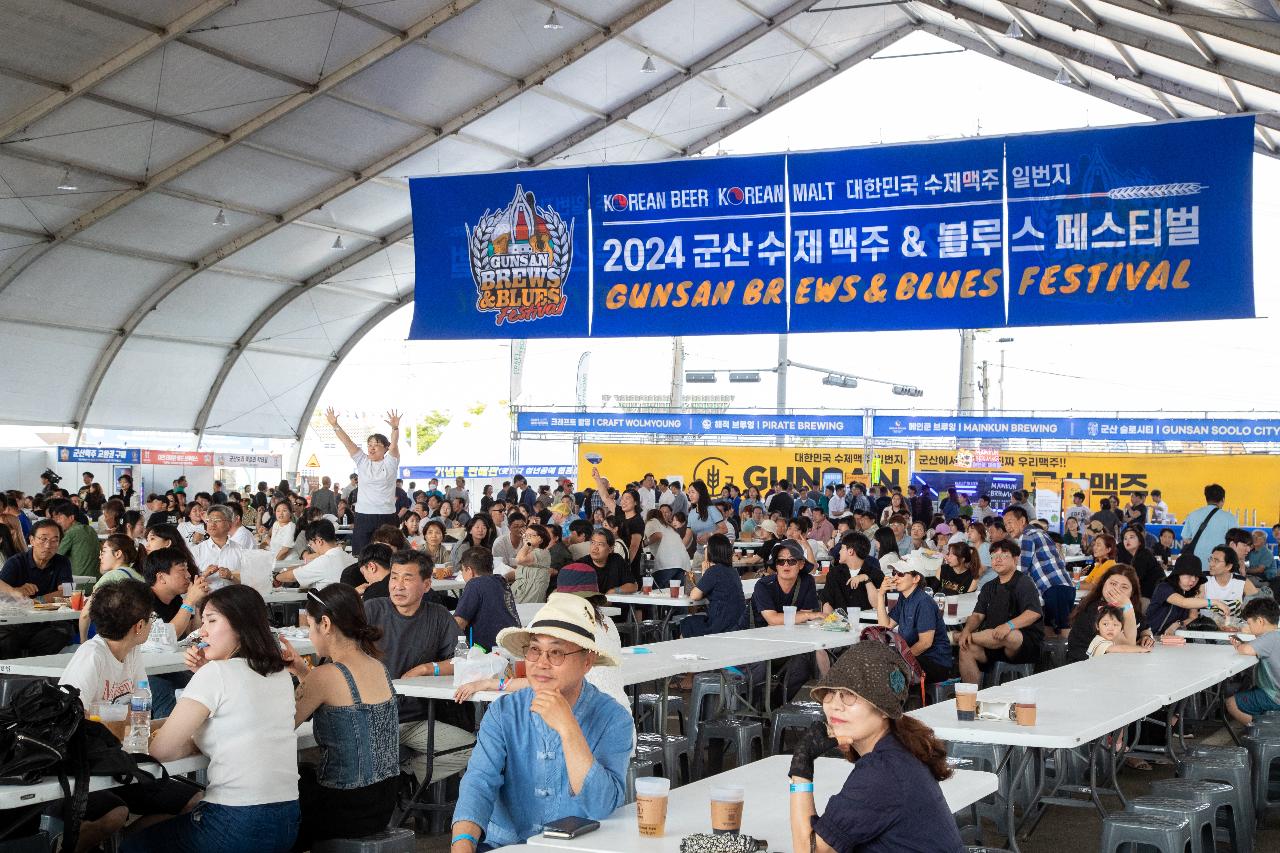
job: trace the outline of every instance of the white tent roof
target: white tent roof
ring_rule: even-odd
[[[414,282],[407,175],[660,158],[693,154],[918,29],[1050,79],[1063,71],[1094,96],[1159,119],[1258,110],[1257,151],[1276,156],[1280,131],[1280,0],[467,0],[7,0],[0,12],[0,316],[7,362],[0,376],[0,419],[11,422],[300,437],[332,372],[360,338],[413,296]],[[1024,38],[1002,36],[1016,20]],[[562,28],[544,28],[552,11]],[[639,73],[647,55],[656,72]]]

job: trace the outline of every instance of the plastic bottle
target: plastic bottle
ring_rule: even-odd
[[[122,745],[125,752],[132,753],[147,753],[149,749],[152,698],[148,681],[144,679],[139,681],[131,696],[126,737]]]
[[[453,655],[454,658],[467,658],[470,650],[470,647],[464,635],[460,635],[458,638]]]

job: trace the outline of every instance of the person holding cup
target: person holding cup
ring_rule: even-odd
[[[774,574],[763,577],[755,585],[752,595],[752,607],[759,623],[775,626],[785,625],[788,617],[784,608],[795,607],[794,625],[824,618],[818,596],[816,584],[811,574],[813,567],[806,559],[803,545],[787,538],[775,545],[767,557]],[[811,676],[816,665],[815,654],[800,654],[787,659],[778,671],[782,688],[781,703],[789,700]],[[753,679],[757,671],[763,676],[764,664],[752,664]]]
[[[790,767],[790,824],[794,850],[815,850],[824,853],[869,850],[961,852],[965,848],[938,782],[951,777],[944,744],[925,725],[902,713],[909,688],[909,669],[896,651],[881,643],[859,643],[844,653],[811,691],[812,699],[821,702],[825,719],[814,723],[797,744]],[[840,791],[829,800],[825,812],[818,816],[813,792],[817,758],[837,747],[854,765]]]
[[[524,842],[546,824],[568,816],[602,820],[625,802],[625,783],[634,727],[630,712],[585,679],[592,666],[619,666],[618,655],[604,647],[597,638],[597,611],[591,602],[579,596],[555,593],[526,628],[507,628],[498,634],[498,644],[525,662],[529,687],[495,700],[484,716],[453,814],[451,853],[468,853]]]
[[[910,651],[916,658],[924,672],[927,683],[933,684],[950,679],[952,655],[946,627],[942,613],[936,605],[923,579],[938,575],[938,563],[919,552],[912,552],[906,559],[899,563],[891,576],[885,577],[879,589],[868,584],[868,591],[873,600],[879,625],[894,629],[910,646]],[[890,590],[898,591],[899,598],[890,610],[886,605],[887,594]]]

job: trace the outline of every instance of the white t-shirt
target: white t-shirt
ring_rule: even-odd
[[[92,711],[93,705],[99,702],[114,703],[124,697],[125,702],[134,690],[136,683],[147,678],[138,648],[133,649],[122,663],[116,658],[101,635],[97,635],[79,647],[64,670],[58,683],[77,687],[86,710]]]
[[[355,558],[348,554],[340,547],[336,547],[316,557],[306,564],[298,567],[294,571],[294,577],[299,587],[320,589],[326,586],[341,581],[342,571],[355,562]]]
[[[210,537],[191,549],[193,557],[196,561],[199,570],[203,571],[212,566],[217,566],[240,572],[244,548],[229,537],[226,544],[220,547]]]
[[[1233,619],[1239,619],[1239,615],[1243,607],[1243,600],[1245,593],[1245,580],[1231,575],[1226,585],[1221,585],[1212,577],[1207,578],[1203,586],[1205,599],[1210,602],[1220,601],[1225,603]],[[1212,610],[1209,615],[1217,616],[1220,611]]]
[[[398,457],[386,454],[381,461],[373,462],[364,451],[358,451],[351,456],[355,463],[358,477],[358,490],[356,512],[363,514],[378,515],[394,514],[396,501],[395,484],[398,472]]]
[[[1087,656],[1091,658],[1097,656],[1105,655],[1110,648],[1114,645],[1114,642],[1106,639],[1099,634],[1092,639],[1087,651]]]
[[[637,490],[640,497],[640,503],[642,512],[646,514],[657,506],[657,499],[656,490],[641,486]]]
[[[254,549],[255,545],[252,533],[245,526],[240,526],[230,535],[230,539],[245,549]]]
[[[292,801],[298,799],[297,743],[294,728],[295,703],[292,681],[286,670],[264,677],[253,671],[243,658],[209,662],[196,671],[184,692],[182,699],[195,701],[209,710],[210,716],[193,736],[194,743],[210,760],[205,801],[226,806],[246,806]]]
[[[188,545],[194,548],[196,543],[193,540],[195,534],[206,535],[206,530],[204,524],[195,524],[184,520],[178,524],[178,531]]]
[[[291,521],[285,524],[275,524],[272,528],[272,534],[270,539],[269,550],[273,555],[286,548],[293,549],[296,537],[296,523]]]
[[[650,545],[654,558],[654,567],[658,570],[679,569],[687,571],[690,567],[689,555],[678,532],[655,519],[651,519],[645,524],[644,537],[646,541],[656,532],[662,534],[658,545]]]

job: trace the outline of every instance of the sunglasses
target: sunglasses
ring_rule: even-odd
[[[805,560],[792,558],[779,558],[775,560],[776,565],[782,566],[789,565],[803,565]]]

